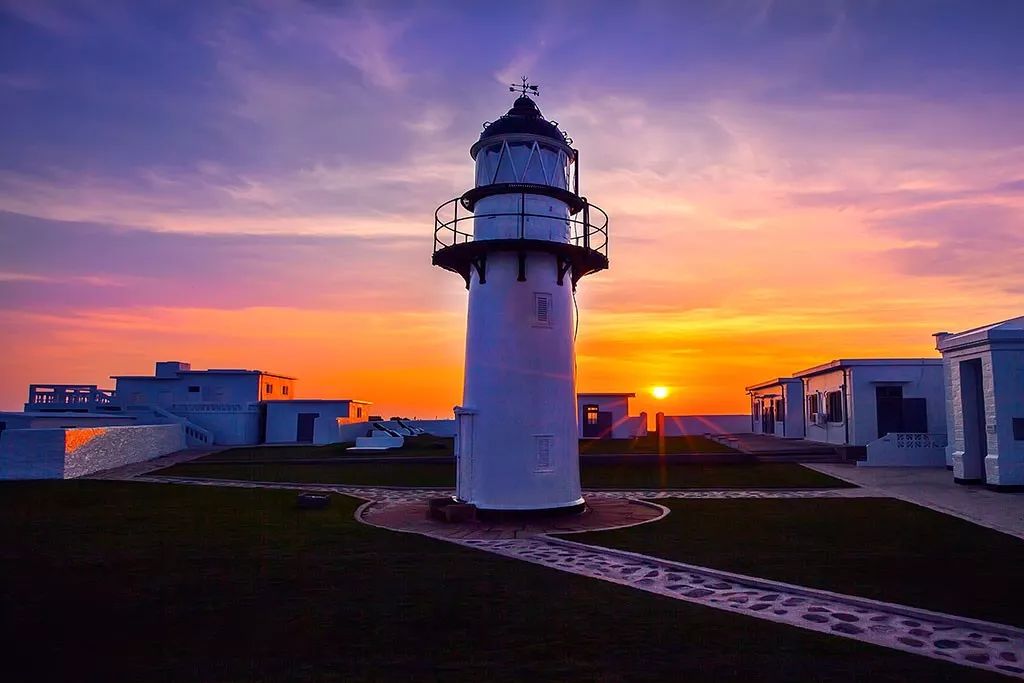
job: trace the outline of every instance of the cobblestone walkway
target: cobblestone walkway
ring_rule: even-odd
[[[735,574],[614,549],[587,545],[547,535],[565,529],[533,530],[525,538],[512,534],[470,533],[439,533],[429,525],[415,523],[403,528],[381,523],[381,512],[453,493],[450,489],[412,489],[295,483],[232,481],[145,475],[133,479],[146,482],[330,492],[366,499],[355,515],[366,524],[422,534],[468,547],[705,606],[904,651],[1024,679],[1024,629]],[[882,497],[877,489],[730,490],[642,490],[586,492],[588,500],[605,504],[672,498],[811,498]],[[623,525],[638,524],[657,519],[658,515],[640,515]]]

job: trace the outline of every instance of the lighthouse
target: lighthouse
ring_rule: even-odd
[[[520,94],[506,114],[484,125],[479,138],[469,149],[475,165],[475,185],[462,195],[441,205],[435,214],[433,264],[461,275],[469,292],[463,401],[456,412],[457,499],[484,511],[536,511],[567,512],[584,508],[579,473],[575,353],[576,319],[575,294],[580,278],[607,268],[608,216],[579,193],[579,153],[556,122],[544,119],[536,101],[540,89],[524,80],[509,89]]]

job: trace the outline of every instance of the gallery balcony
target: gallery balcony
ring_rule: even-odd
[[[477,269],[484,278],[482,265],[488,253],[499,251],[523,253],[542,252],[553,254],[559,261],[559,285],[565,274],[571,272],[573,288],[581,277],[608,268],[608,215],[601,209],[581,198],[580,210],[561,216],[538,212],[530,207],[529,197],[533,194],[525,187],[518,193],[502,193],[503,199],[519,199],[515,202],[505,201],[506,207],[498,210],[484,208],[477,203],[474,212],[466,208],[465,196],[454,198],[438,207],[435,213],[433,264],[460,274],[469,286],[472,270]],[[507,210],[510,203],[516,207],[512,210]]]

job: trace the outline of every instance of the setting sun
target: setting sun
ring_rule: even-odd
[[[669,395],[669,389],[664,386],[656,386],[652,388],[651,392],[654,398],[659,400],[664,399]]]

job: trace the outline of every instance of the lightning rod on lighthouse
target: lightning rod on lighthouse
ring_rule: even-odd
[[[435,215],[433,264],[462,275],[469,293],[463,402],[456,410],[457,499],[484,511],[569,511],[583,508],[579,471],[575,362],[575,288],[582,277],[607,268],[608,215],[579,194],[579,153],[557,123],[544,118],[531,95],[539,95],[539,88],[526,81],[509,89],[520,93],[509,112],[486,125],[469,152],[475,163],[475,187],[439,207]]]

